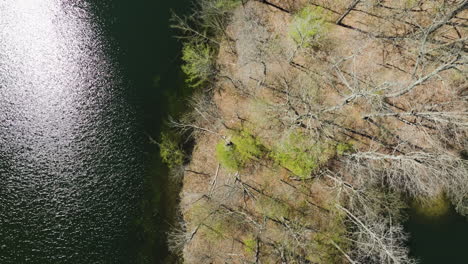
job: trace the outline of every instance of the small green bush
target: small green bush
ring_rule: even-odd
[[[185,155],[181,148],[180,148],[176,138],[166,133],[161,133],[161,139],[159,145],[160,151],[160,155],[163,162],[171,169],[181,165],[184,163],[184,159]]]
[[[343,155],[345,153],[353,150],[353,144],[349,142],[345,142],[347,143],[338,143],[336,147],[336,151],[338,155]]]
[[[201,43],[188,42],[184,44],[182,51],[182,59],[185,63],[181,66],[183,71],[187,77],[187,83],[192,87],[197,87],[201,85],[207,81],[213,75],[214,71],[214,49],[207,44]]]
[[[327,31],[327,30],[323,8],[309,6],[304,8],[295,15],[290,26],[289,34],[294,41],[299,45],[303,47],[307,47],[314,46],[323,39]]]
[[[243,240],[244,245],[244,249],[247,253],[251,253],[250,254],[255,252],[257,245],[257,240],[251,235],[244,239]]]
[[[240,169],[242,165],[242,163],[238,156],[238,154],[235,150],[233,145],[228,145],[223,141],[222,141],[217,144],[216,149],[217,158],[221,165],[226,168],[231,170],[236,171]]]
[[[248,132],[243,130],[238,133],[232,136],[231,141],[233,142],[234,146],[240,157],[240,160],[244,162],[251,159],[257,160],[264,152],[264,148],[258,139],[256,138]]]
[[[277,162],[298,176],[304,177],[308,177],[312,172],[314,170],[318,167],[318,164],[315,156],[311,155],[306,152],[302,152],[299,148],[292,148],[287,151],[275,153],[273,157]]]
[[[330,158],[334,156],[336,152],[332,145],[327,143],[314,142],[307,138],[307,136],[301,133],[294,132],[285,137],[273,150],[272,157],[276,162],[296,175],[306,179],[309,175],[321,165],[327,162]]]
[[[248,132],[242,129],[241,131],[234,133],[231,139],[231,144],[227,145],[224,141],[219,142],[216,147],[216,151],[218,160],[224,167],[236,171],[243,167],[249,160],[257,160],[265,153],[265,149],[258,139]]]

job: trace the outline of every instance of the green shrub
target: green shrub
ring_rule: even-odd
[[[353,150],[353,144],[349,142],[345,142],[347,143],[338,143],[336,147],[336,151],[338,155],[343,155],[345,153]]]
[[[247,253],[251,253],[250,254],[255,252],[257,245],[257,240],[251,235],[244,239],[243,240],[244,245],[244,249]]]
[[[295,15],[290,26],[289,34],[294,41],[299,45],[303,47],[307,47],[314,46],[323,39],[327,31],[327,30],[323,8],[319,7],[313,7],[309,6],[304,8]]]
[[[272,157],[276,162],[296,175],[306,179],[309,175],[321,165],[327,162],[327,161],[336,154],[335,150],[331,144],[311,141],[307,136],[301,133],[291,133],[278,144],[273,150]]]
[[[226,168],[235,171],[239,170],[242,165],[241,161],[238,156],[238,154],[235,150],[233,145],[228,145],[223,141],[222,141],[217,144],[216,149],[217,158],[221,165]]]
[[[258,139],[245,130],[240,131],[235,133],[231,138],[231,144],[227,145],[224,141],[219,142],[216,147],[216,151],[218,160],[224,167],[236,171],[243,167],[249,160],[256,160],[264,154],[265,150],[263,146]]]
[[[182,67],[183,72],[187,75],[187,83],[192,87],[197,87],[201,85],[207,81],[213,75],[214,71],[214,49],[208,45],[204,43],[199,43],[189,42],[184,44],[182,51],[182,59],[184,63]]]
[[[315,156],[311,155],[306,152],[302,152],[299,148],[295,148],[293,147],[286,151],[282,152],[276,152],[273,157],[277,162],[290,171],[298,176],[304,177],[308,177],[312,172],[314,170],[318,167],[318,164]]]
[[[231,140],[235,147],[235,150],[238,152],[240,160],[244,162],[251,159],[257,159],[264,153],[264,148],[258,139],[256,138],[248,132],[243,130],[238,133],[232,136]]]
[[[163,162],[171,169],[181,165],[184,163],[184,159],[185,155],[181,148],[180,148],[176,138],[173,135],[172,138],[169,134],[165,133],[161,133],[161,139],[159,145],[160,151],[160,155]]]

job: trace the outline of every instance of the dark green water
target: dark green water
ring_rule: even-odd
[[[159,1],[155,0],[107,0],[94,3],[101,17],[104,18],[106,33],[118,49],[117,57],[124,75],[129,82],[134,92],[135,103],[139,110],[139,122],[145,138],[143,149],[145,157],[145,170],[139,216],[135,220],[133,233],[130,237],[128,246],[138,263],[173,263],[173,259],[169,254],[166,244],[166,232],[170,228],[177,204],[178,191],[177,187],[172,186],[167,177],[168,173],[167,168],[161,163],[158,148],[148,140],[148,136],[157,139],[161,131],[166,128],[165,121],[168,115],[176,116],[185,110],[187,96],[189,92],[186,87],[180,69],[180,60],[181,42],[175,38],[176,32],[170,28],[170,18],[173,11],[181,16],[190,12],[192,0]]]
[[[190,11],[192,0],[173,0],[169,1],[143,0],[134,1],[116,0],[109,3],[108,13],[104,14],[110,21],[109,33],[115,39],[120,50],[119,59],[127,77],[135,88],[137,104],[140,108],[140,121],[145,134],[157,139],[161,131],[166,127],[164,122],[169,115],[174,116],[185,110],[188,93],[180,69],[180,60],[181,42],[175,38],[176,32],[170,28],[170,18],[173,11],[179,15],[185,15]],[[144,149],[146,158],[146,171],[143,190],[144,197],[141,202],[142,212],[136,223],[136,231],[132,238],[139,263],[174,263],[167,250],[165,233],[169,228],[177,206],[178,188],[171,185],[167,178],[168,173],[167,169],[160,161],[158,148],[147,140]]]
[[[422,215],[414,210],[410,211],[410,218],[406,226],[411,235],[409,244],[411,251],[411,255],[419,259],[421,264],[463,264],[468,263],[468,218],[460,216],[452,208],[448,213],[442,216],[436,217],[430,217]]]

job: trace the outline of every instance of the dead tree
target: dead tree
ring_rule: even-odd
[[[358,5],[361,0],[354,0],[349,6],[343,14],[337,19],[335,23],[338,25],[342,25],[342,22],[351,11]]]

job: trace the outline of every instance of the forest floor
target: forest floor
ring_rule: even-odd
[[[277,1],[267,4],[251,0],[234,10],[216,58],[217,74],[209,94],[194,96],[194,113],[199,116],[194,126],[204,131],[195,133],[196,143],[185,171],[180,205],[187,237],[183,250],[184,263],[355,263],[411,263],[404,245],[406,237],[399,225],[404,217],[399,215],[407,205],[407,198],[421,201],[422,206],[430,207],[432,202],[447,199],[454,203],[464,204],[467,197],[446,186],[466,181],[466,160],[461,157],[467,147],[466,25],[468,13],[462,10],[451,17],[429,38],[431,27],[439,26],[434,17],[446,18],[463,0],[446,7],[437,1],[415,4],[422,1],[381,1],[381,6],[365,1]],[[300,23],[302,9],[312,12],[312,19],[318,23],[313,39],[299,33],[294,39],[294,23]],[[395,219],[378,226],[374,219],[383,216]],[[424,28],[428,35],[424,41],[414,32]],[[453,178],[447,179],[443,173],[450,173]],[[344,20],[336,23],[345,14]]]

